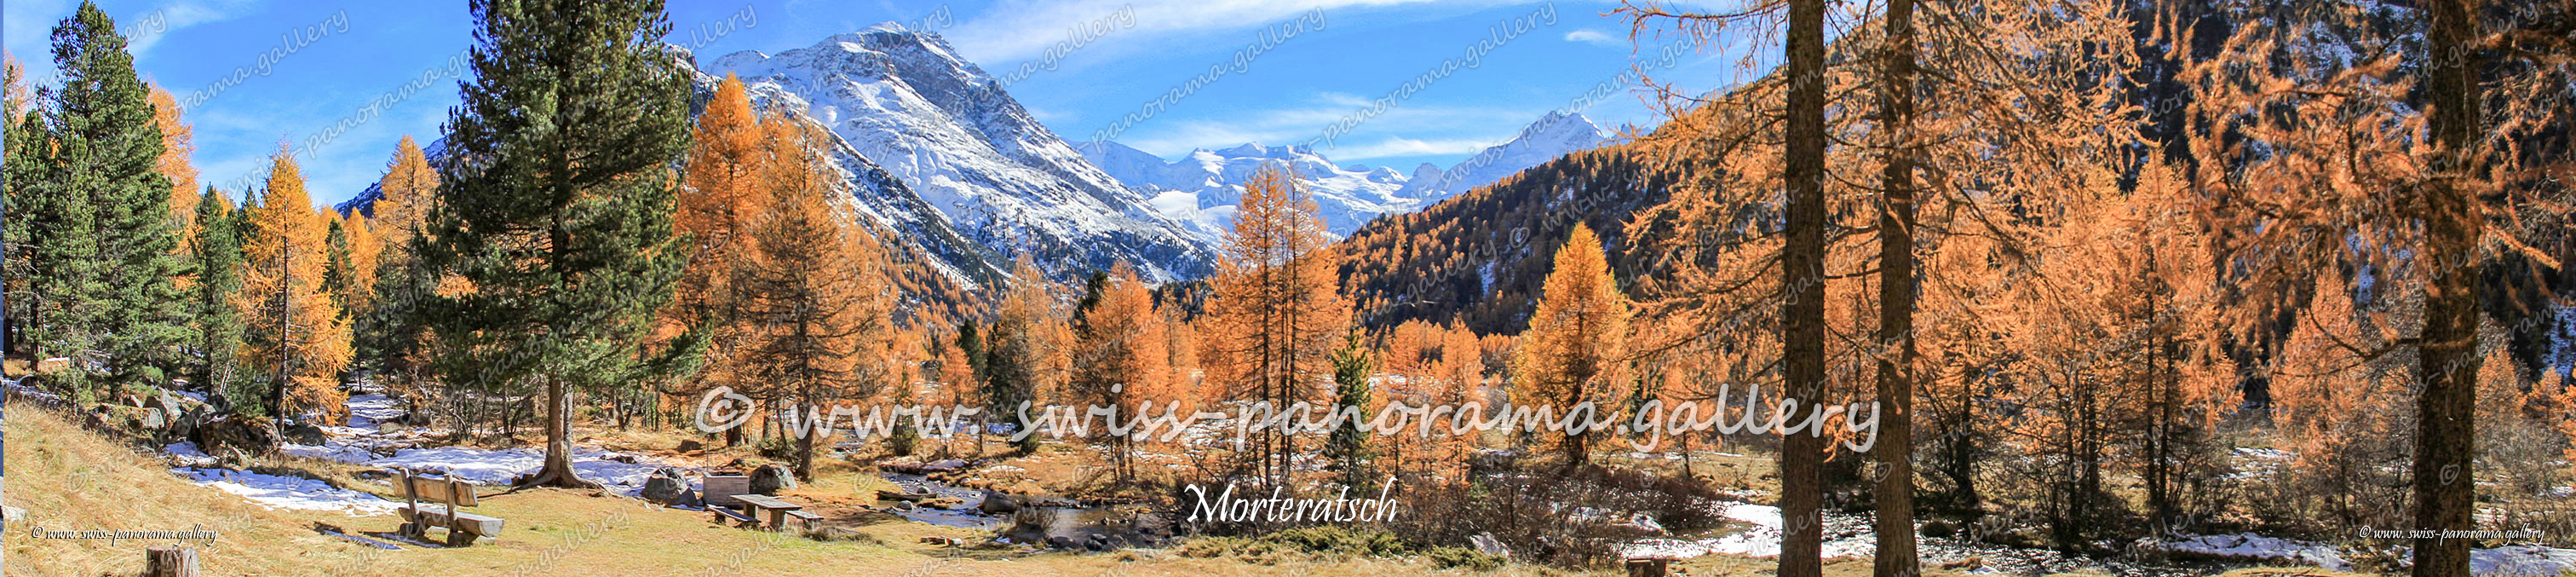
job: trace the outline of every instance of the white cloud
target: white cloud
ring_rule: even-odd
[[[1596,29],[1585,28],[1572,31],[1563,36],[1566,41],[1580,42],[1613,47],[1628,47],[1629,43],[1624,39]]]
[[[1162,157],[1177,157],[1191,150],[1224,148],[1250,142],[1270,145],[1303,144],[1322,135],[1325,128],[1370,105],[1368,98],[1328,92],[1311,96],[1305,104],[1206,118],[1152,118],[1116,140],[1124,144]],[[1513,131],[1542,115],[1545,111],[1503,107],[1444,105],[1411,101],[1375,116],[1338,140],[1346,144],[1318,148],[1331,158],[1373,158],[1411,154],[1443,154],[1461,150],[1470,153],[1502,140],[1457,137],[1488,133],[1501,126]],[[1386,139],[1369,145],[1350,145],[1371,138]]]
[[[1292,20],[1307,12],[1318,8],[1325,10],[1324,27],[1342,26],[1337,9],[1377,7],[1431,2],[1436,0],[1078,0],[1059,2],[1040,0],[1000,0],[979,14],[964,19],[958,26],[941,32],[968,60],[991,65],[1037,57],[1051,46],[1066,39],[1066,29],[1079,25],[1096,22],[1132,6],[1133,28],[1117,27],[1095,41],[1102,44],[1126,44],[1153,43],[1179,35],[1254,29]],[[1507,4],[1517,0],[1467,0],[1468,4]]]
[[[1422,140],[1400,137],[1390,137],[1368,144],[1340,147],[1330,150],[1330,156],[1337,160],[1359,160],[1394,157],[1437,155],[1456,155],[1471,154],[1503,143],[1509,140],[1456,139]]]

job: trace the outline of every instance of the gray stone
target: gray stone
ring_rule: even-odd
[[[1470,542],[1474,549],[1483,554],[1504,557],[1510,556],[1510,550],[1498,539],[1489,533],[1481,533],[1470,538]]]
[[[329,435],[319,427],[306,423],[298,423],[284,429],[281,433],[287,442],[303,445],[320,445],[328,441]]]
[[[782,464],[770,464],[754,469],[749,475],[750,490],[754,493],[764,495],[776,495],[778,491],[797,487],[792,470]]]
[[[678,470],[670,468],[661,468],[650,474],[639,492],[639,496],[649,501],[666,505],[679,503],[682,499],[682,495],[688,491],[687,481]]]
[[[978,510],[987,514],[1001,514],[1014,512],[1021,508],[1019,504],[1008,495],[987,489],[983,491],[981,502],[978,506]]]

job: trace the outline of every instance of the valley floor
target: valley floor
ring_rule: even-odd
[[[508,520],[502,536],[457,549],[406,541],[393,535],[397,498],[375,472],[392,465],[441,470],[491,486],[536,466],[538,454],[526,447],[421,446],[394,450],[387,446],[417,444],[416,431],[375,432],[370,421],[397,416],[368,394],[352,400],[353,427],[331,427],[331,440],[318,445],[287,445],[280,455],[238,463],[205,456],[183,442],[156,451],[76,425],[70,416],[23,402],[10,407],[6,421],[8,473],[5,503],[24,514],[6,527],[6,570],[21,575],[134,574],[142,569],[144,548],[172,544],[170,540],[38,538],[37,531],[214,531],[214,539],[196,542],[207,575],[1158,575],[1204,577],[1272,575],[1535,575],[1603,574],[1512,563],[1494,570],[1438,569],[1426,559],[1294,554],[1191,556],[1187,547],[1076,554],[992,541],[993,531],[875,506],[875,490],[898,488],[875,470],[842,459],[818,459],[817,479],[781,495],[813,506],[842,536],[823,540],[719,526],[705,512],[659,506],[633,497],[644,476],[662,465],[704,471],[750,450],[668,451],[682,435],[596,431],[583,439],[577,467],[605,490],[529,490],[486,496],[475,512]],[[1639,544],[1630,552],[1688,556],[1674,563],[1676,575],[1759,575],[1772,571],[1778,536],[1776,508],[1739,502],[1724,511],[1735,523],[1710,534]],[[1926,539],[1925,574],[1941,577],[1996,573],[2191,574],[2227,569],[2142,568],[2026,556],[2027,551],[1951,547]],[[1088,452],[1050,449],[984,468],[1013,478],[1006,490],[1032,493],[1082,474]],[[1826,564],[1827,576],[1869,575],[1865,517],[1858,531],[1839,530],[1828,545],[1846,556]],[[1764,458],[1706,452],[1700,467],[1722,478],[1757,479]],[[2234,569],[2230,575],[2339,573],[2310,567]],[[2318,559],[2283,558],[2284,562],[2337,566]]]

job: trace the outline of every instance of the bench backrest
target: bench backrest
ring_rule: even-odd
[[[751,494],[748,475],[710,475],[703,478],[703,500],[707,505],[740,508],[743,504],[734,495]]]
[[[453,478],[435,478],[414,474],[406,470],[398,470],[397,490],[407,499],[435,502],[453,506],[470,507],[478,505],[478,498],[472,484]]]

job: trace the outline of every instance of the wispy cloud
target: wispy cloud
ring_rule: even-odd
[[[1585,28],[1572,31],[1563,36],[1565,40],[1614,47],[1627,47],[1628,43],[1625,39],[1596,29]]]
[[[1390,122],[1361,131],[1350,142],[1370,142],[1364,145],[1344,145],[1319,151],[1336,160],[1426,155],[1467,154],[1509,139],[1521,126],[1544,114],[1544,110],[1483,106],[1427,105],[1392,109],[1383,116]],[[1352,94],[1326,92],[1307,97],[1304,104],[1225,116],[1221,119],[1168,120],[1142,125],[1118,141],[1138,149],[1164,157],[1175,157],[1195,149],[1218,149],[1246,143],[1295,144],[1313,136],[1316,131],[1369,101]]]
[[[1401,137],[1388,137],[1372,143],[1340,147],[1332,151],[1331,158],[1344,161],[1413,156],[1470,154],[1501,144],[1508,140],[1453,139],[1423,140]]]
[[[1061,31],[1073,23],[1093,21],[1133,6],[1134,28],[1100,40],[1106,44],[1152,44],[1178,36],[1256,28],[1292,18],[1319,7],[1330,13],[1339,8],[1387,6],[1431,2],[1427,0],[1078,0],[1066,2],[1044,2],[1036,0],[1003,0],[942,34],[968,58],[989,65],[1035,58],[1066,37]],[[1498,4],[1504,0],[1484,0]]]

